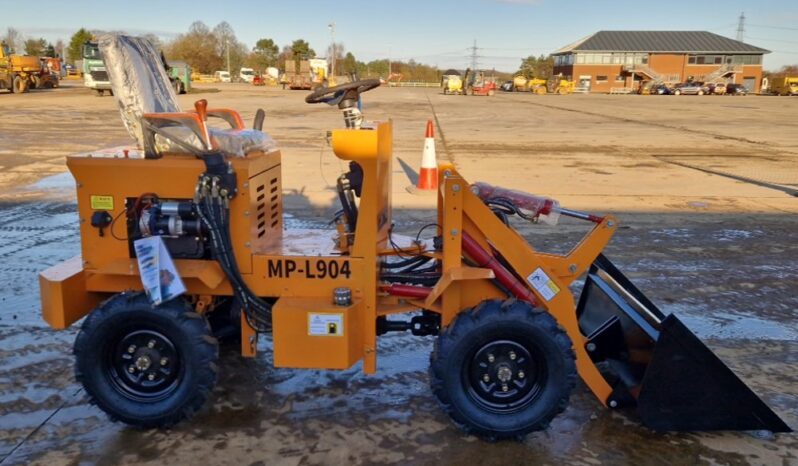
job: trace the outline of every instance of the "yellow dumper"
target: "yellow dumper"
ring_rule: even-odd
[[[772,79],[770,89],[772,93],[783,96],[787,96],[798,95],[798,77],[781,77]]]
[[[7,89],[13,93],[16,92],[21,93],[28,92],[31,83],[35,74],[41,71],[42,65],[38,58],[32,56],[12,55],[9,47],[4,41],[0,45],[0,89]]]
[[[452,94],[458,94],[462,95],[464,93],[463,84],[462,78],[458,75],[444,75],[442,78],[441,85],[443,89],[443,95]]]

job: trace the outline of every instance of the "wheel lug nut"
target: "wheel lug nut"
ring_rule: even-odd
[[[147,377],[149,381],[153,381],[155,378],[155,374],[153,373],[149,373]]]
[[[483,375],[483,381],[486,383],[490,382],[490,378],[488,374],[484,374],[486,375]]]
[[[487,358],[489,363],[493,363],[495,361],[495,357],[491,354],[488,354]]]
[[[156,343],[155,340],[149,340],[148,344],[147,342],[147,347],[151,349],[154,348]]]
[[[134,353],[136,349],[136,346],[134,345],[130,345],[127,350],[129,354],[130,353]]]
[[[134,373],[135,371],[135,367],[134,365],[130,365],[128,368],[128,372],[130,373]]]
[[[503,384],[502,386],[502,390],[503,392],[507,392],[509,389],[509,388],[507,384]]]
[[[517,375],[519,379],[523,379],[525,377],[525,373],[522,371],[518,371]]]
[[[511,360],[515,360],[517,356],[515,355],[517,354],[512,351],[509,353],[509,357]]]
[[[162,357],[160,360],[160,365],[162,366],[166,366],[168,363],[168,359],[166,357]]]

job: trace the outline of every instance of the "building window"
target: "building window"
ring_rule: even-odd
[[[723,56],[715,56],[714,59],[714,63],[717,64],[722,64],[723,62]]]
[[[689,55],[688,58],[688,64],[696,64],[696,56],[694,55]]]
[[[608,80],[608,76],[604,75],[597,75],[596,78],[596,82],[605,82]]]
[[[623,75],[616,75],[615,80],[617,82],[621,82],[625,81],[625,80]]]

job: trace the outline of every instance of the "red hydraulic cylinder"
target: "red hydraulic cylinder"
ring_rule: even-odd
[[[432,288],[418,286],[395,284],[385,285],[380,287],[382,291],[384,291],[391,295],[411,298],[422,299],[426,298],[432,292]]]
[[[483,249],[478,242],[465,232],[462,232],[462,245],[464,252],[476,262],[478,266],[487,268],[493,271],[497,281],[502,285],[514,296],[520,300],[526,301],[533,305],[537,305],[537,299],[533,293],[525,286],[492,255]]]

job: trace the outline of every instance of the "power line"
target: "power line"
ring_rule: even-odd
[[[748,36],[749,39],[757,40],[762,41],[778,42],[794,44],[798,44],[798,41],[792,41],[777,39],[764,38]]]
[[[752,27],[763,28],[775,29],[786,30],[798,31],[798,28],[794,27],[775,26],[765,25],[750,24],[748,25]]]

